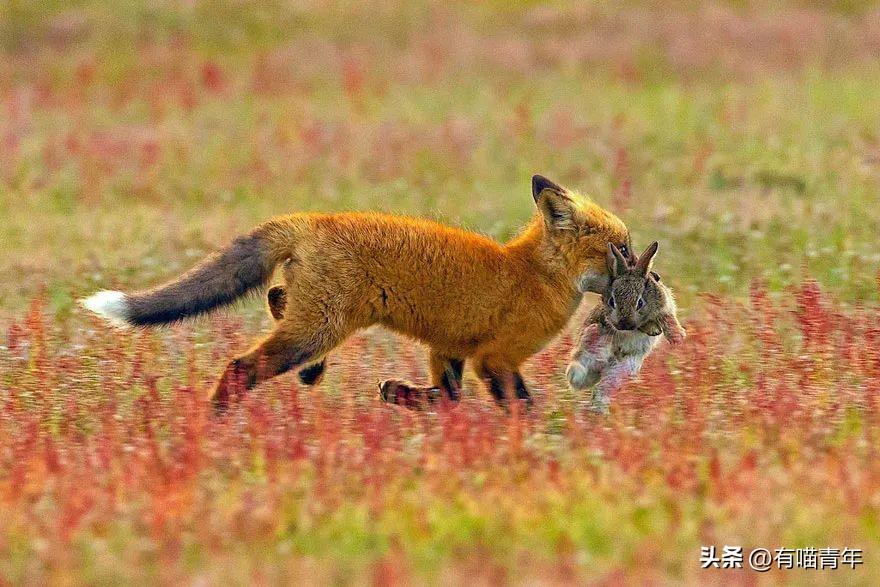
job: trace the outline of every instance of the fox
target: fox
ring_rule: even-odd
[[[608,244],[607,262],[610,276],[596,278],[594,286],[603,288],[602,303],[595,307],[587,317],[572,352],[566,375],[569,386],[577,392],[595,387],[590,402],[591,410],[601,414],[608,414],[612,394],[624,383],[638,374],[645,359],[659,343],[661,333],[671,344],[680,344],[687,335],[677,318],[677,306],[671,289],[662,282],[659,274],[652,270],[653,261],[659,249],[659,243],[655,240],[634,262],[623,255],[613,243]]]
[[[406,404],[414,394],[439,395],[457,402],[466,360],[501,406],[514,398],[531,403],[531,395],[519,371],[524,362],[564,328],[588,290],[598,277],[606,275],[606,244],[613,243],[625,256],[631,249],[630,233],[622,220],[589,198],[536,174],[531,184],[536,213],[517,235],[503,244],[481,234],[420,218],[372,212],[298,213],[271,218],[169,282],[133,293],[102,290],[80,301],[83,307],[118,326],[154,327],[205,314],[268,285],[280,264],[284,286],[269,291],[276,301],[276,322],[273,330],[244,353],[229,360],[209,394],[215,413],[223,413],[233,400],[265,381],[294,369],[307,386],[321,380],[328,355],[354,332],[376,324],[426,344],[431,385],[422,387],[402,382],[387,383],[396,392],[380,394],[388,402]]]

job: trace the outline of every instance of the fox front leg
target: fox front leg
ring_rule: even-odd
[[[497,404],[508,411],[511,398],[518,400],[527,408],[533,404],[533,400],[524,380],[517,368],[504,367],[504,362],[483,357],[474,360],[474,369],[479,378],[483,380],[488,390]]]
[[[491,374],[488,380],[488,387],[493,397],[500,406],[507,408],[509,401],[512,398],[523,401],[527,407],[532,405],[533,401],[524,380],[519,372],[496,372]]]

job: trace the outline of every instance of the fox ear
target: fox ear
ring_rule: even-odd
[[[659,241],[654,241],[641,255],[635,265],[636,272],[643,276],[646,276],[650,270],[655,256],[659,248]]]
[[[609,242],[608,244],[607,261],[608,270],[612,278],[616,277],[620,274],[626,271],[628,267],[628,263],[620,251],[614,244]]]
[[[547,227],[554,230],[576,230],[574,219],[575,210],[572,202],[564,188],[544,177],[539,175],[534,175],[532,179],[532,194],[538,209],[543,216]]]
[[[562,187],[545,177],[537,174],[532,176],[532,194],[535,201],[537,202],[539,197],[544,190],[550,190],[560,194],[564,194],[566,190]]]

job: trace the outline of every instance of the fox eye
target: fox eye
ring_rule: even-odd
[[[629,258],[629,250],[627,245],[625,244],[621,244],[618,248],[619,251],[625,260]]]
[[[609,299],[608,303],[610,308],[614,309],[616,308],[616,304],[614,295],[612,293],[612,295]]]
[[[637,301],[637,310],[641,310],[644,307],[645,303],[642,297],[638,297],[640,298]]]

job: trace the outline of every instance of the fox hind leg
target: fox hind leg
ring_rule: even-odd
[[[287,303],[287,291],[284,285],[277,285],[270,288],[267,293],[267,300],[270,313],[276,321],[283,319]]]
[[[464,359],[452,358],[432,350],[429,356],[429,365],[432,383],[431,387],[416,386],[407,382],[395,380],[386,380],[380,384],[380,396],[384,401],[416,409],[425,403],[433,403],[444,397],[454,402],[459,401],[464,364]]]
[[[213,391],[211,398],[215,411],[222,412],[227,407],[232,397],[252,388],[261,382],[281,374],[289,370],[314,361],[325,355],[342,341],[348,333],[338,331],[324,321],[305,321],[295,322],[288,316],[262,341],[228,364]],[[315,381],[320,377],[314,365],[324,365],[322,361],[309,367],[309,374],[315,377]]]
[[[297,374],[300,381],[302,384],[310,386],[317,385],[323,378],[326,367],[326,359],[321,359],[320,361],[304,366]]]
[[[287,303],[287,290],[285,286],[281,285],[277,285],[270,288],[267,293],[267,300],[271,314],[276,321],[283,319]],[[305,366],[297,373],[299,379],[302,384],[310,386],[317,385],[322,380],[326,367],[326,358],[319,361]]]

